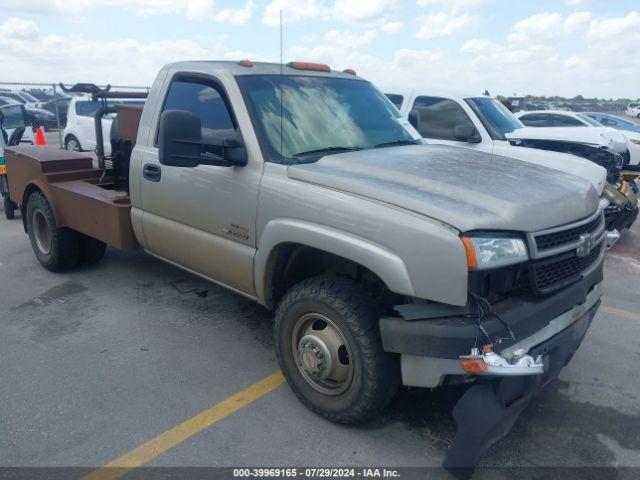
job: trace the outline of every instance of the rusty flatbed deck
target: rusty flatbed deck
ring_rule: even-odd
[[[23,205],[35,189],[41,190],[48,199],[59,227],[68,227],[120,249],[129,250],[138,247],[130,220],[131,201],[127,193],[114,190],[113,178],[108,177],[102,178],[103,171],[94,167],[92,158],[82,154],[52,147],[20,146],[5,149],[5,155],[9,182],[10,198],[19,205]]]

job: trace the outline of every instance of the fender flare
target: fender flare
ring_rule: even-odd
[[[273,254],[278,246],[286,244],[297,244],[307,246],[346,258],[367,268],[380,277],[387,286],[393,292],[410,296],[415,296],[414,288],[405,264],[401,258],[387,248],[352,234],[330,227],[293,219],[278,219],[270,222],[266,225],[262,233],[254,261],[254,274],[255,290],[258,298],[262,304],[269,306],[270,299],[269,291],[271,283],[268,277],[270,270],[270,263],[273,259]]]

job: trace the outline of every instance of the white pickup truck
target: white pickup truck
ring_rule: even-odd
[[[502,103],[486,95],[466,95],[442,92],[396,88],[382,88],[388,97],[429,143],[451,145],[518,159],[578,176],[590,182],[601,196],[601,205],[607,215],[608,247],[612,246],[620,236],[619,231],[630,226],[638,214],[637,199],[634,192],[629,188],[629,199],[619,192],[619,180],[622,157],[618,166],[613,157],[601,151],[601,165],[576,155],[547,150],[546,146],[531,148],[523,145],[516,133],[526,131],[535,134],[539,129],[525,127]]]

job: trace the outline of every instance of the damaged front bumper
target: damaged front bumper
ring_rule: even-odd
[[[599,307],[602,294],[602,259],[597,266],[579,281],[552,295],[536,298],[513,298],[494,304],[494,310],[515,334],[517,340],[510,343],[504,342],[483,351],[471,351],[475,344],[476,324],[468,307],[453,307],[431,304],[405,305],[397,309],[404,317],[383,317],[380,324],[383,346],[386,351],[400,353],[403,385],[434,388],[448,381],[474,381],[453,408],[453,416],[457,426],[456,438],[445,459],[444,466],[451,469],[474,468],[485,451],[494,443],[508,433],[518,417],[539,390],[555,378],[577,350]],[[505,326],[494,316],[483,322],[484,327],[491,337],[497,337]],[[471,357],[476,362],[483,361],[488,363],[485,371],[470,371],[463,363]]]

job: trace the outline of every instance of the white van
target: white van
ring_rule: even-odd
[[[94,151],[96,147],[95,122],[95,113],[103,106],[103,102],[99,100],[94,100],[90,95],[74,96],[69,104],[68,113],[67,124],[63,132],[63,140],[66,150],[81,151]],[[111,154],[111,146],[109,141],[111,125],[115,114],[105,114],[102,120],[103,137],[104,141],[105,155]],[[135,100],[108,100],[107,106],[114,106],[118,104],[144,104],[144,100]]]

